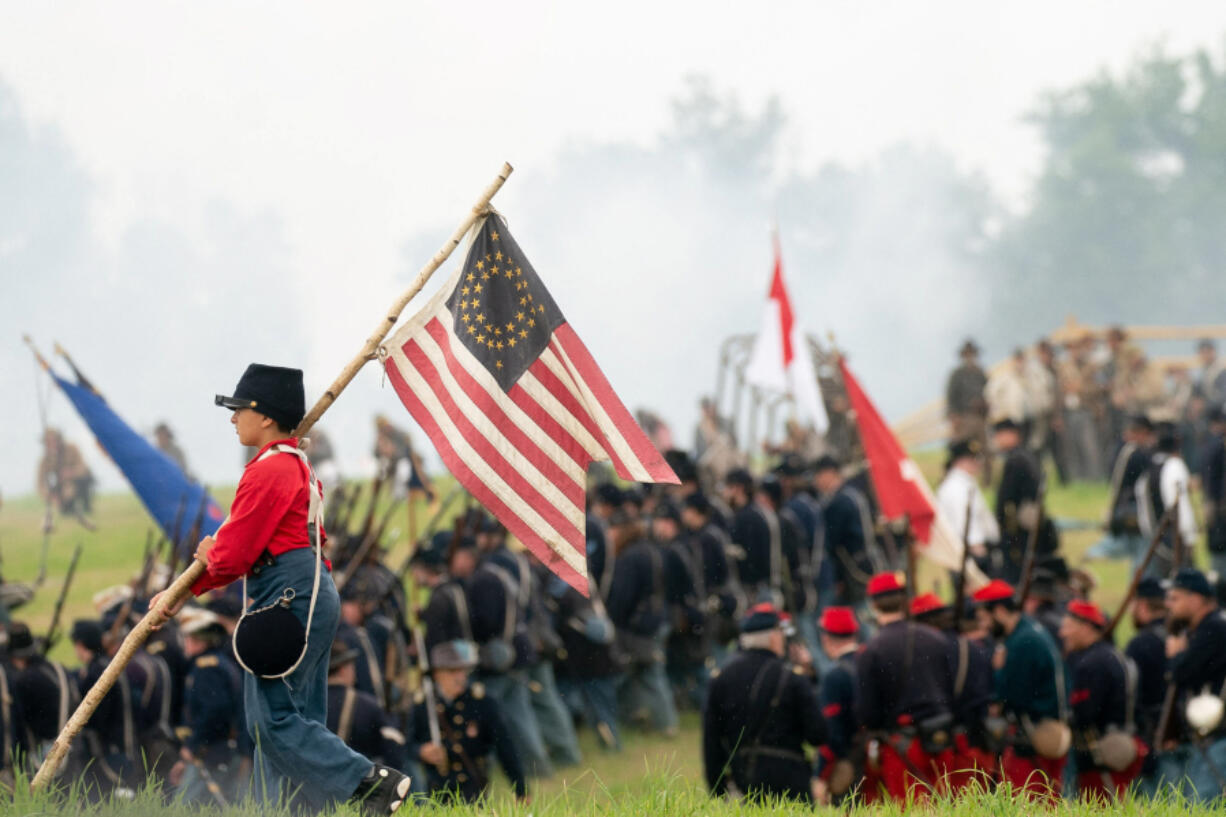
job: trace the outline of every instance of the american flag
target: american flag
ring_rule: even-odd
[[[634,421],[497,214],[491,214],[478,225],[465,262],[426,307],[403,326],[385,345],[387,375],[409,412],[428,435],[452,475],[550,569],[581,592],[587,593],[585,506],[586,469],[590,462],[610,459],[621,478],[638,482],[678,482],[676,476]]]

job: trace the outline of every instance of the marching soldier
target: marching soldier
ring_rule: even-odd
[[[1031,452],[1024,446],[1021,427],[1011,419],[1004,419],[993,425],[993,439],[995,446],[1004,456],[1004,464],[996,498],[996,519],[1001,534],[1000,547],[990,554],[990,574],[1011,583],[1019,581],[1029,537],[1040,521],[1041,474]]]
[[[574,702],[571,708],[593,728],[604,749],[618,752],[621,747],[618,728],[617,684],[621,669],[614,652],[615,632],[599,594],[584,596],[556,575],[550,575],[545,581],[545,605],[554,618],[565,653],[565,659],[557,663],[559,686],[565,699]]]
[[[93,799],[101,799],[112,793],[122,797],[131,797],[134,793],[129,775],[133,772],[132,759],[136,757],[136,739],[131,704],[131,692],[126,675],[121,673],[115,684],[98,705],[83,730],[88,753],[92,760],[87,767],[84,778],[87,794]],[[103,646],[103,627],[97,620],[76,620],[69,634],[77,656],[82,665],[76,676],[78,696],[84,696],[100,678],[109,662]]]
[[[185,455],[181,447],[177,444],[173,432],[165,422],[160,422],[154,429],[156,447],[181,469],[184,475],[191,479]]]
[[[1178,431],[1173,423],[1163,422],[1155,426],[1156,441],[1149,468],[1136,482],[1139,524],[1143,535],[1148,538],[1154,535],[1159,525],[1159,521],[1167,510],[1177,506],[1177,517],[1168,528],[1147,570],[1147,575],[1162,577],[1170,573],[1173,564],[1177,537],[1189,545],[1197,540],[1198,534],[1195,514],[1189,491],[1190,472],[1180,453],[1181,444]]]
[[[339,639],[333,645],[329,661],[328,706],[328,728],[342,739],[348,746],[374,762],[397,768],[405,768],[406,750],[406,737],[396,726],[392,718],[373,696],[356,688],[355,663],[361,659],[360,652]]]
[[[815,788],[813,770],[803,751],[806,744],[817,747],[829,742],[812,683],[786,660],[785,616],[768,602],[753,606],[742,623],[741,649],[711,682],[703,717],[703,750],[706,779],[712,796],[739,799],[743,797],[777,797],[811,803]]]
[[[240,719],[242,714],[241,672],[227,649],[227,634],[219,619],[212,613],[201,611],[187,617],[181,626],[190,667],[185,685],[185,714],[183,726],[177,731],[183,742],[178,760],[170,774],[170,779],[186,802],[197,805],[210,804],[224,806],[236,800],[244,767],[239,752]]]
[[[979,347],[969,338],[959,350],[960,364],[950,375],[946,391],[946,412],[951,424],[952,435],[955,440],[975,439],[982,441],[985,435],[985,422],[988,408],[984,393],[988,378],[978,363]]]
[[[959,792],[974,784],[986,790],[995,784],[998,764],[997,758],[998,750],[988,728],[989,709],[994,693],[991,645],[986,633],[976,627],[974,618],[958,620],[955,610],[934,593],[920,594],[911,601],[912,619],[940,630],[950,641],[956,653],[956,667],[953,691],[954,699],[954,751],[948,781],[949,791]]]
[[[431,589],[427,605],[420,615],[421,626],[425,628],[424,639],[426,648],[430,649],[438,644],[460,639],[472,640],[471,622],[467,598],[467,583],[475,570],[478,560],[475,541],[467,535],[458,539],[451,533],[443,531],[435,534],[429,545],[419,548],[411,559],[417,586]]]
[[[666,672],[665,640],[671,629],[669,605],[684,605],[686,595],[693,592],[685,566],[675,552],[663,549],[649,539],[642,523],[620,510],[611,518],[612,541],[617,558],[614,577],[607,602],[607,611],[616,628],[617,647],[626,664],[626,676],[619,692],[620,704],[628,721],[639,722],[667,735],[675,734],[678,722],[676,706]]]
[[[858,731],[855,702],[858,685],[856,670],[857,637],[859,626],[852,608],[832,606],[824,610],[819,622],[819,636],[822,648],[832,667],[821,676],[819,696],[822,714],[827,727],[827,741],[818,750],[817,771],[820,784],[816,793],[819,803],[841,803],[861,775],[860,749],[857,745]]]
[[[728,473],[724,480],[724,498],[734,513],[730,535],[734,548],[738,550],[738,572],[741,585],[751,601],[770,601],[778,606],[782,604],[783,557],[781,536],[778,519],[773,510],[755,502],[755,481],[747,470],[739,468]]]
[[[351,649],[357,650],[355,687],[360,691],[372,695],[381,709],[387,709],[386,690],[383,674],[385,653],[377,648],[367,628],[367,602],[366,589],[361,581],[355,577],[346,584],[341,592],[341,620],[335,637]]]
[[[1105,528],[1106,536],[1091,548],[1087,556],[1095,558],[1131,558],[1134,567],[1143,556],[1147,541],[1141,532],[1139,524],[1138,497],[1136,490],[1136,483],[1148,470],[1153,453],[1153,425],[1145,415],[1133,416],[1125,428],[1122,445],[1116,455],[1111,472],[1111,492]]]
[[[1167,595],[1169,626],[1180,633],[1168,635],[1166,643],[1170,680],[1175,687],[1175,701],[1179,714],[1178,745],[1168,743],[1162,747],[1166,753],[1159,760],[1159,770],[1166,783],[1185,787],[1184,794],[1197,802],[1208,803],[1226,795],[1226,727],[1223,721],[1222,697],[1226,692],[1226,621],[1218,607],[1213,590],[1204,574],[1193,568],[1182,568],[1176,574]]]
[[[477,645],[479,659],[477,677],[490,697],[498,701],[528,775],[535,777],[549,777],[553,771],[544,739],[532,705],[532,693],[525,669],[538,660],[527,632],[526,619],[531,593],[531,576],[527,567],[506,547],[505,532],[498,523],[487,519],[479,530],[478,545],[485,543],[483,558],[469,581],[467,602],[471,617],[471,632]]]
[[[591,493],[589,503],[590,507],[586,521],[586,545],[589,577],[592,585],[607,599],[614,572],[614,557],[610,540],[609,521],[614,512],[623,505],[624,495],[619,487],[610,483],[602,483]]]
[[[529,606],[526,624],[534,661],[525,667],[533,710],[551,761],[558,766],[576,766],[582,761],[573,717],[562,698],[554,671],[556,661],[565,659],[566,653],[552,613],[545,604],[545,588],[554,575],[533,553],[525,551],[516,555],[522,569],[530,579]]]
[[[1001,759],[1001,781],[1010,784],[1015,792],[1026,793],[1033,799],[1054,802],[1060,797],[1064,769],[1071,741],[1067,720],[1067,681],[1063,660],[1050,634],[1017,607],[1013,586],[997,578],[972,594],[980,627],[991,633],[997,642],[994,658],[996,700],[1009,725],[1006,746]]]
[[[817,606],[815,581],[810,569],[813,562],[811,555],[813,538],[809,537],[806,527],[791,505],[785,503],[783,485],[776,476],[769,474],[759,482],[754,501],[769,514],[774,514],[779,533],[782,576],[780,590],[784,592],[784,606],[792,613],[794,618],[814,616]],[[817,649],[815,627],[809,627],[801,632],[802,639],[807,635],[806,648]]]
[[[1126,646],[1125,654],[1135,665],[1138,673],[1136,717],[1139,735],[1151,737],[1158,725],[1166,691],[1167,661],[1165,647],[1167,633],[1166,620],[1165,590],[1159,580],[1148,576],[1139,582],[1132,611],[1135,634]],[[1146,772],[1152,771],[1152,755],[1147,760]]]
[[[819,592],[826,598],[828,590],[841,606],[863,606],[866,587],[876,569],[872,556],[872,518],[866,498],[857,488],[843,481],[838,461],[827,455],[818,460],[815,467],[815,482],[823,501],[824,538],[823,573],[819,581]]]
[[[426,707],[426,698],[419,693],[414,719],[413,748],[427,772],[429,795],[467,803],[479,802],[488,790],[490,781],[489,754],[495,754],[518,799],[524,803],[527,798],[526,779],[521,761],[498,703],[488,696],[483,684],[469,681],[469,674],[477,663],[476,650],[470,642],[456,641],[437,645],[430,651],[430,664],[437,697],[434,704],[438,735],[437,742],[432,736],[431,714]]]
[[[1115,802],[1123,796],[1140,771],[1148,750],[1135,733],[1136,668],[1102,637],[1107,624],[1106,617],[1098,606],[1090,602],[1075,600],[1070,602],[1061,626],[1060,635],[1066,652],[1072,689],[1069,698],[1077,788],[1081,798],[1101,803]]]
[[[867,586],[870,608],[880,630],[856,656],[856,719],[868,734],[865,793],[870,802],[886,797],[900,804],[932,792],[945,790],[953,756],[955,653],[948,639],[932,627],[907,620],[906,588],[896,573],[875,574]]]
[[[134,654],[124,671],[130,695],[129,705],[136,741],[136,754],[131,757],[147,773],[151,773],[160,778],[167,776],[179,753],[179,745],[172,729],[173,679],[167,661],[143,647]],[[104,632],[103,644],[107,658],[113,658],[132,624],[146,607],[144,601],[127,604],[120,602],[103,611],[101,621]],[[126,613],[126,619],[119,618]]]
[[[652,538],[658,547],[670,555],[671,570],[666,570],[668,582],[673,585],[665,589],[670,602],[670,617],[673,626],[666,643],[666,667],[679,705],[688,704],[697,711],[701,710],[708,677],[707,657],[710,652],[709,637],[706,629],[705,594],[700,591],[702,567],[688,543],[681,538],[683,528],[680,509],[670,501],[666,500],[657,505],[652,520]]]
[[[40,462],[36,481],[40,497],[47,502],[54,501],[62,514],[74,516],[85,522],[92,509],[94,479],[78,448],[65,440],[57,429],[47,429],[44,435],[44,454]]]
[[[707,497],[700,493],[693,493],[685,498],[681,513],[682,522],[687,532],[693,561],[701,567],[695,574],[696,591],[702,600],[706,616],[705,628],[712,653],[712,663],[718,664],[726,653],[727,645],[736,638],[739,619],[747,605],[737,577],[729,562],[730,539],[724,529],[712,520],[712,509]]]
[[[31,769],[39,766],[80,700],[78,691],[69,674],[60,664],[47,660],[44,656],[41,643],[33,638],[27,625],[22,622],[12,622],[8,627],[8,656],[13,669],[10,685],[14,700],[14,708],[17,730],[17,744],[22,746]],[[69,770],[76,767],[75,760],[78,753],[74,751],[68,766]]]

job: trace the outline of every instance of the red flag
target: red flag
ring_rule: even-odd
[[[584,503],[587,464],[610,458],[620,477],[639,482],[678,482],[676,476],[634,421],[498,216],[489,216],[479,225],[465,262],[433,299],[386,343],[385,369],[398,395],[435,446],[452,475],[514,535],[558,575],[586,595],[587,589]]]
[[[958,571],[961,565],[963,542],[950,523],[940,514],[933,494],[916,463],[908,456],[841,357],[839,364],[844,384],[855,418],[880,508],[885,517],[892,520],[907,516],[916,541],[921,545],[919,553],[949,570]],[[968,580],[973,588],[986,580],[973,562],[968,565]]]

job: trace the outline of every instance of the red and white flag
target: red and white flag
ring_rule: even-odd
[[[811,355],[793,310],[792,302],[783,279],[780,247],[776,236],[774,244],[775,257],[773,273],[761,329],[755,340],[750,360],[745,370],[746,381],[765,390],[792,395],[798,418],[811,422],[818,432],[824,433],[828,427],[828,418],[820,394]]]
[[[585,518],[586,469],[590,462],[610,459],[620,477],[637,482],[678,482],[675,475],[635,422],[558,307],[498,215],[490,215],[478,225],[465,262],[420,313],[411,318],[386,344],[385,370],[406,408],[431,440],[451,474],[517,538],[571,586],[587,594]]]
[[[906,453],[841,357],[839,363],[845,388],[855,419],[881,513],[891,521],[906,516],[919,547],[918,554],[947,569],[956,572],[960,569],[964,544],[952,521],[945,518],[918,466]],[[967,563],[968,586],[975,589],[988,581],[974,562]]]

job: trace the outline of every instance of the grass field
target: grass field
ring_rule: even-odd
[[[582,735],[585,763],[534,785],[532,806],[525,808],[510,802],[506,785],[499,781],[484,813],[550,815],[593,814],[787,814],[800,809],[774,803],[753,808],[710,801],[703,790],[697,715],[685,716],[679,735],[672,739],[626,734],[624,751],[616,755],[601,753],[591,735]],[[47,581],[30,604],[16,612],[16,617],[28,622],[37,634],[45,630],[74,545],[80,541],[85,549],[63,619],[64,630],[78,617],[95,616],[90,599],[98,589],[130,580],[138,568],[150,521],[135,497],[123,494],[100,497],[97,504],[98,531],[90,533],[71,520],[58,520],[51,542]],[[0,549],[3,555],[3,575],[9,581],[31,581],[36,577],[41,547],[42,506],[34,497],[7,501],[0,511]],[[1093,523],[1100,519],[1108,495],[1104,485],[1057,486],[1053,480],[1048,499],[1049,513],[1056,518]],[[1126,589],[1129,576],[1125,563],[1098,563],[1089,567],[1100,581],[1097,599],[1112,611]],[[1022,814],[1025,808],[1004,797],[983,796],[933,808],[945,814]],[[78,813],[81,805],[18,795],[15,800],[0,804],[0,814]],[[1066,532],[1063,542],[1070,564],[1075,566],[1098,533],[1090,529]],[[174,813],[145,798],[133,804],[102,805],[89,812],[99,814]],[[1189,810],[1186,804],[1141,802],[1119,806],[1112,813],[1172,814]],[[939,458],[920,455],[917,459],[930,480],[937,478]],[[52,655],[63,662],[74,663],[70,646],[61,641]],[[1080,805],[1061,805],[1060,811],[1072,814],[1088,810]],[[408,549],[406,541],[392,550],[393,563]],[[227,505],[230,495],[221,490],[218,499]],[[922,577],[924,584],[936,581],[936,573]],[[894,813],[883,807],[873,814]],[[429,515],[424,509],[417,515],[423,520]]]

